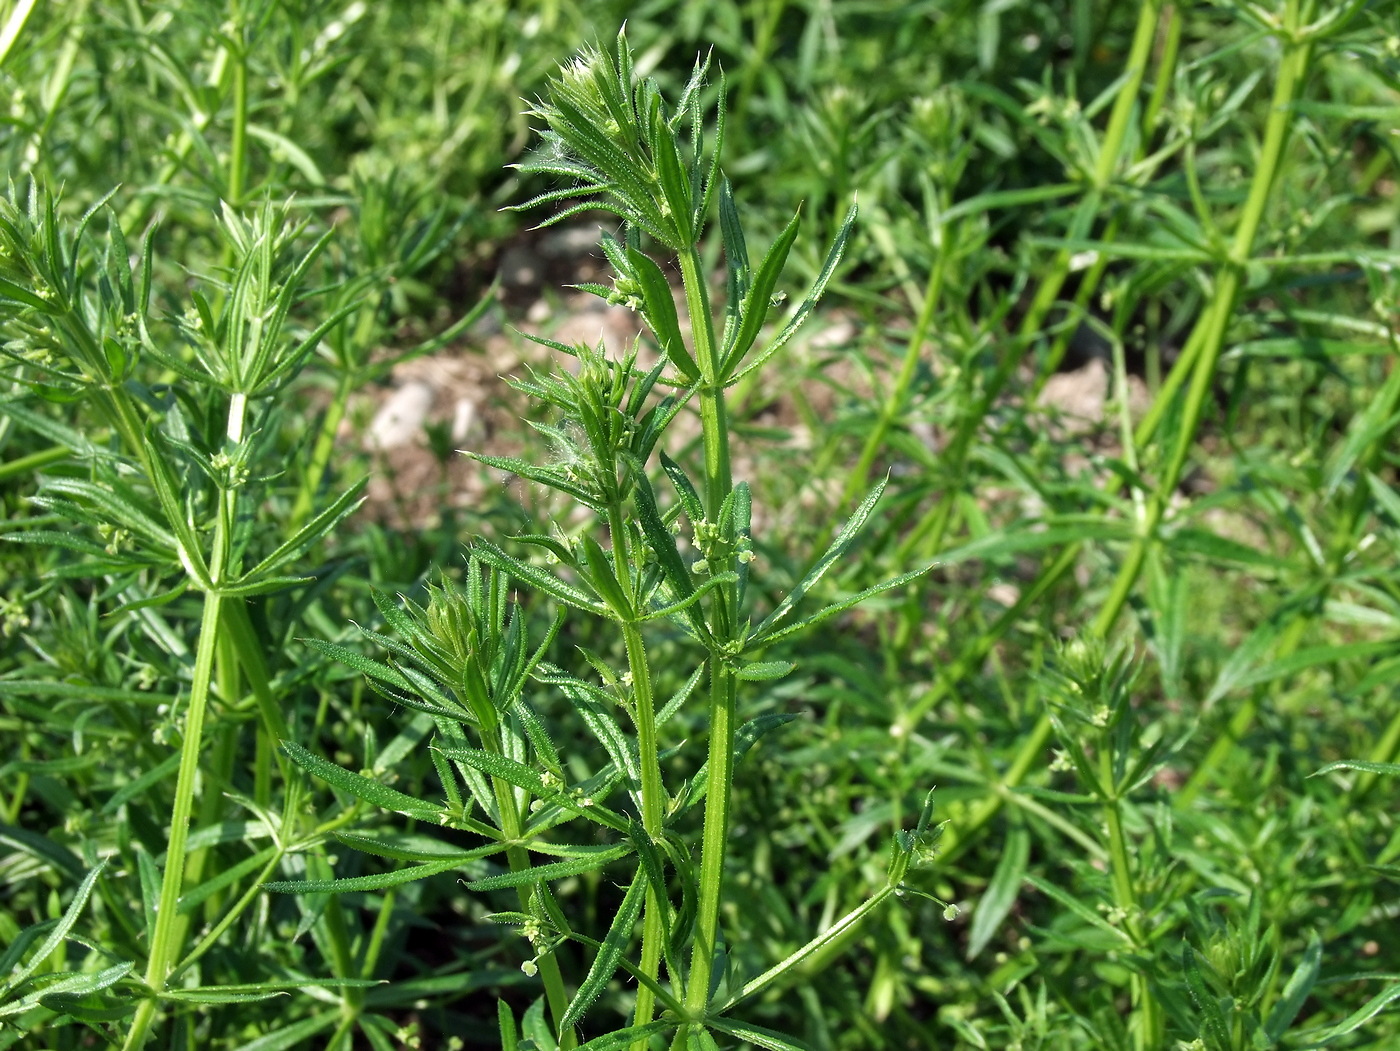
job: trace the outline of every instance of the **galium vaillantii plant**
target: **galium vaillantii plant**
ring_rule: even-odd
[[[328,642],[319,649],[364,671],[378,690],[432,717],[438,730],[432,756],[447,802],[415,799],[288,744],[289,757],[341,790],[384,808],[481,836],[483,845],[427,855],[392,854],[420,864],[385,876],[275,885],[286,891],[365,890],[454,869],[468,871],[474,892],[515,887],[520,910],[494,916],[519,928],[536,952],[524,970],[542,979],[552,1027],[538,1004],[525,1018],[526,1041],[576,1048],[579,1025],[620,967],[635,981],[636,999],[626,1028],[588,1041],[587,1048],[643,1048],[673,1032],[676,1046],[715,1047],[713,1031],[772,1048],[796,1048],[791,1039],[730,1017],[730,1009],[791,973],[821,948],[835,948],[896,890],[932,840],[927,804],[915,832],[898,834],[884,888],[798,951],[750,981],[727,973],[720,910],[735,764],[762,734],[796,716],[771,714],[739,725],[742,684],[785,676],[793,664],[760,658],[771,645],[918,575],[912,571],[801,617],[798,604],[851,546],[885,488],[878,484],[803,578],[756,624],[749,596],[752,494],[732,477],[726,388],[773,357],[809,315],[835,269],[854,216],[853,208],[810,291],[772,334],[764,327],[779,301],[775,286],[799,230],[795,216],[756,265],[751,262],[738,208],[718,164],[725,121],[723,79],[713,141],[705,142],[702,103],[707,63],[699,63],[673,110],[653,81],[636,79],[625,35],[613,51],[589,50],[567,66],[532,112],[545,123],[543,147],[519,167],[570,181],[520,207],[571,201],[550,223],[583,210],[606,210],[623,220],[622,235],[603,240],[613,283],[586,288],[641,314],[660,353],[654,365],[643,367],[637,347],[611,358],[603,348],[546,342],[576,365],[514,381],[516,388],[550,407],[560,420],[540,427],[557,449],[548,463],[480,456],[481,461],[567,495],[592,513],[586,526],[515,537],[516,555],[482,538],[474,542],[464,584],[433,586],[426,607],[379,597],[378,605],[393,634],[367,633],[393,656],[383,663]],[[619,872],[627,858],[626,891],[601,942],[576,928],[551,891],[551,881],[610,866]],[[667,783],[660,735],[670,717],[707,695],[709,755],[697,776],[683,784]],[[586,679],[546,660],[564,617],[604,618],[621,635],[625,669],[589,652]],[[572,781],[538,703],[563,694],[610,760],[583,781]],[[664,625],[688,644],[697,664],[682,688],[664,700],[656,695],[646,634]],[[671,424],[693,403],[698,403],[704,456],[699,482],[661,449]],[[699,247],[716,210],[727,270],[723,328],[717,330]],[[552,599],[561,610],[551,629],[536,643],[527,639],[526,613],[509,602],[512,586]],[[571,995],[553,950],[568,940],[595,949],[590,968]],[[558,831],[572,822],[590,822],[600,834],[583,846]],[[680,270],[684,295],[684,321],[659,258]],[[520,1047],[514,1016],[501,1005],[502,1046]],[[698,857],[687,832],[696,807],[704,808]],[[659,491],[650,471],[655,456],[672,492]],[[483,861],[502,854],[510,870],[491,870]],[[342,840],[375,851],[372,839],[350,835]],[[640,921],[640,955],[629,950]]]

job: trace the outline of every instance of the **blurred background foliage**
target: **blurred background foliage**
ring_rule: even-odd
[[[756,504],[760,584],[776,595],[879,471],[894,478],[880,527],[833,581],[882,579],[926,559],[940,564],[918,587],[837,624],[792,654],[798,672],[751,695],[747,713],[800,712],[740,765],[728,923],[748,936],[730,949],[735,971],[755,975],[880,885],[890,833],[914,820],[931,785],[948,828],[927,892],[965,907],[956,921],[915,895],[878,916],[846,955],[811,962],[805,979],[753,1008],[755,1018],[819,1048],[1125,1048],[1140,987],[1161,1002],[1160,1047],[1390,1047],[1395,1045],[1395,780],[1351,769],[1310,777],[1338,759],[1393,763],[1400,746],[1395,367],[1400,8],[1385,0],[1318,5],[1316,39],[1258,230],[1240,257],[1229,255],[1267,134],[1287,3],[1154,4],[1144,80],[1127,79],[1142,4],[1101,0],[759,0],[123,3],[74,0],[0,7],[0,154],[21,205],[33,184],[56,195],[66,229],[116,189],[89,232],[91,258],[151,260],[151,316],[158,344],[181,347],[198,320],[193,291],[217,306],[241,250],[227,220],[286,202],[300,253],[327,232],[288,323],[300,338],[339,314],[294,382],[267,405],[258,502],[246,510],[250,550],[272,548],[377,462],[360,447],[350,395],[384,387],[396,362],[422,355],[479,356],[506,307],[473,312],[511,247],[537,245],[536,216],[501,210],[554,187],[510,168],[536,144],[524,108],[569,54],[626,26],[640,63],[675,97],[700,51],[723,70],[729,108],[724,164],[757,228],[776,235],[800,203],[808,230],[783,285],[805,288],[853,197],[862,216],[815,331],[772,378],[735,390]],[[157,562],[121,562],[144,542],[93,512],[73,524],[52,487],[95,478],[111,428],[83,402],[30,390],[45,337],[11,298],[0,305],[9,355],[0,415],[2,534],[68,529],[91,545],[0,544],[1,941],[65,915],[89,866],[111,858],[66,947],[39,972],[98,969],[142,954],[136,913],[165,840],[177,713],[189,681],[199,609]],[[390,983],[225,1006],[191,1003],[164,1037],[170,1047],[491,1046],[497,997],[523,1010],[536,999],[519,938],[480,919],[493,905],[446,876],[387,892],[305,900],[263,894],[195,967],[205,986],[358,974]],[[423,727],[300,639],[364,645],[351,623],[377,623],[370,587],[419,595],[433,572],[458,573],[469,534],[508,535],[551,511],[490,474],[465,505],[444,488],[417,521],[361,513],[300,558],[312,582],[248,600],[278,706],[298,743],[411,790],[434,791]],[[206,932],[248,886],[274,820],[244,798],[313,830],[405,828],[314,783],[289,805],[244,686],[216,698],[211,785],[195,823],[212,872],[236,873],[189,908]],[[1074,646],[1101,617],[1171,444],[1184,432],[1192,454],[1116,630],[1130,654]],[[0,1047],[100,1047],[124,1009],[96,992],[84,1003],[25,1001],[0,1030]],[[1167,383],[1230,273],[1237,282],[1197,430]],[[310,833],[283,860],[285,876],[354,875],[393,866]],[[145,358],[135,379],[183,404],[195,432],[217,419],[211,390],[181,392],[168,362]],[[559,885],[560,900],[604,926],[621,892],[595,873]],[[596,762],[568,707],[556,702],[557,736],[581,774]],[[1097,402],[1082,414],[1047,396],[1064,376],[1095,374]],[[1125,89],[1133,108],[1103,176],[1104,132]],[[612,645],[566,623],[559,651]],[[680,745],[704,726],[682,712],[667,744]],[[1126,844],[1132,908],[1113,880]],[[103,285],[97,264],[78,267],[83,289]],[[506,440],[540,444],[521,423]],[[621,1019],[629,991],[607,993]]]

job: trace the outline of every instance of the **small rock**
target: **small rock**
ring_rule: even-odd
[[[456,400],[453,416],[451,430],[451,437],[454,445],[462,445],[478,430],[479,414],[475,404],[470,398],[461,397]]]
[[[399,388],[386,400],[374,417],[366,433],[365,445],[371,448],[386,450],[410,444],[420,437],[434,398],[433,388],[424,381],[410,381]]]
[[[1021,593],[1019,588],[1013,584],[1005,582],[997,582],[987,589],[986,595],[999,604],[1007,608],[1013,607],[1020,598]]]
[[[532,251],[518,246],[512,246],[503,252],[500,263],[500,272],[503,283],[508,286],[523,287],[535,285],[541,280],[542,272],[538,260]]]
[[[809,344],[815,350],[829,350],[846,346],[853,342],[857,332],[856,327],[850,320],[842,319],[821,328],[810,337]]]
[[[538,247],[540,254],[548,258],[570,258],[587,255],[597,249],[602,239],[604,228],[596,222],[553,228],[540,239]]]
[[[1042,406],[1058,410],[1063,416],[1087,422],[1097,422],[1102,420],[1109,385],[1107,371],[1102,360],[1095,358],[1079,369],[1050,377],[1041,391],[1039,402]]]

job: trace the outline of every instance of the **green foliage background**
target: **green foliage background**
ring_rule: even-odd
[[[860,928],[745,1004],[744,1017],[801,1045],[730,1032],[728,1046],[846,1048],[1392,1047],[1397,1038],[1395,759],[1400,751],[1396,299],[1400,11],[1391,3],[862,2],[858,0],[153,4],[77,2],[0,7],[0,149],[13,187],[0,217],[0,316],[7,354],[0,403],[0,741],[0,1047],[82,1048],[127,1040],[152,939],[205,607],[160,509],[245,570],[237,622],[213,660],[181,918],[188,965],[154,1025],[154,1047],[226,1048],[495,1046],[500,1003],[522,1026],[519,1047],[552,1045],[526,942],[486,915],[519,906],[513,891],[463,887],[505,871],[461,865],[398,886],[380,877],[477,841],[296,770],[278,743],[435,804],[443,800],[424,716],[367,688],[401,594],[423,605],[436,574],[466,578],[465,544],[541,531],[545,505],[494,484],[481,504],[403,529],[352,511],[370,460],[336,439],[349,399],[412,355],[474,352],[496,260],[554,208],[502,211],[560,185],[527,162],[540,130],[524,111],[576,50],[626,28],[640,68],[674,101],[701,52],[724,72],[728,117],[723,160],[756,257],[801,206],[805,226],[778,287],[799,301],[855,199],[861,211],[822,308],[850,323],[837,343],[802,343],[732,389],[730,411],[755,505],[753,590],[770,610],[881,476],[891,478],[877,514],[820,585],[825,602],[933,562],[915,582],[763,654],[794,673],[745,685],[741,719],[790,714],[735,767],[719,1001],[885,887],[892,839],[915,824],[931,787],[942,834],[927,860]],[[609,760],[563,693],[538,684],[531,692],[573,780],[597,776]],[[1110,388],[1102,420],[1065,425],[1035,401],[1054,374],[1098,359]],[[560,908],[599,940],[625,900],[615,869],[592,868],[553,884]],[[622,643],[593,621],[567,616],[548,658],[583,677],[626,665]],[[673,791],[697,777],[709,724],[697,700],[661,729]],[[647,633],[658,698],[683,690],[692,668],[678,631]],[[636,985],[620,971],[585,1019],[585,1039],[625,1025]],[[221,433],[238,394],[248,395],[246,459],[228,460]],[[367,889],[290,896],[262,885],[335,878]],[[522,593],[523,617],[539,640],[556,614],[547,595]],[[570,943],[556,957],[576,987],[594,950]],[[240,339],[268,356],[253,376],[227,350]],[[554,454],[523,422],[519,439],[538,461]],[[112,337],[69,368],[84,331]],[[1289,68],[1300,75],[1282,106],[1274,93]],[[701,246],[706,267],[721,267],[717,236]],[[53,297],[78,304],[66,329]]]

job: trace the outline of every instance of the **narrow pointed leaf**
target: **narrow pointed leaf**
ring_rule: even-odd
[[[633,847],[630,842],[612,846],[595,848],[565,860],[475,880],[466,884],[469,890],[480,892],[565,878],[592,871],[632,853]]]
[[[1328,764],[1308,776],[1314,777],[1339,770],[1356,770],[1381,775],[1395,776],[1400,774],[1400,764],[1375,762],[1362,760],[1339,760]]]
[[[634,496],[639,520],[652,552],[656,555],[665,579],[677,601],[677,610],[684,609],[691,627],[703,638],[708,638],[708,630],[700,610],[693,605],[683,606],[679,605],[694,597],[695,588],[691,575],[680,554],[674,537],[665,525],[650,482],[643,471],[637,470]]]
[[[792,612],[796,605],[850,547],[861,530],[869,519],[888,483],[888,478],[881,480],[856,509],[823,555],[808,572],[759,626],[754,633],[756,638],[762,638]]]
[[[651,1036],[668,1032],[676,1027],[676,1022],[657,1019],[644,1025],[630,1027],[597,1037],[579,1046],[578,1051],[615,1051],[632,1046],[633,1042],[644,1042]]]
[[[1007,837],[994,874],[973,913],[966,956],[968,960],[975,959],[1002,927],[1003,922],[1018,899],[1029,857],[1030,836],[1023,824],[1012,827]]]
[[[777,353],[796,333],[808,318],[823,294],[840,261],[855,221],[857,210],[854,203],[848,211],[842,226],[830,248],[822,269],[802,302],[775,338],[757,356],[753,358],[739,371],[733,372],[740,364],[738,359],[726,362],[726,383],[731,385],[761,367]],[[737,342],[735,347],[742,346],[742,342]]]
[[[567,1030],[575,1024],[603,991],[617,969],[621,957],[629,942],[646,895],[647,881],[644,869],[639,868],[611,924],[607,935],[586,976],[560,1022],[560,1030]]]
[[[1270,1012],[1263,1028],[1267,1036],[1276,1043],[1282,1039],[1317,982],[1320,973],[1322,960],[1322,946],[1319,936],[1314,932],[1311,936],[1298,967],[1285,986]]]
[[[1224,1051],[1231,1047],[1229,1025],[1218,999],[1210,989],[1201,972],[1194,949],[1188,944],[1183,946],[1182,965],[1188,989],[1192,998],[1202,1015],[1202,1032],[1208,1047]]]
[[[473,544],[472,553],[482,561],[516,579],[550,595],[564,603],[586,612],[602,615],[606,613],[605,607],[576,588],[564,582],[549,572],[508,555],[489,541],[478,539]]]
[[[660,457],[663,468],[672,482],[685,515],[693,524],[704,520],[704,509],[697,490],[678,463],[671,459],[663,452]]]
[[[270,892],[299,894],[324,893],[345,893],[381,890],[440,874],[458,868],[461,864],[456,858],[409,867],[382,874],[336,879],[332,879],[268,882],[264,888]]]
[[[285,563],[302,555],[307,549],[330,533],[338,523],[358,509],[364,501],[359,497],[368,482],[366,478],[352,486],[338,497],[334,502],[312,519],[294,535],[243,576],[243,580],[254,580],[272,572]]]
[[[706,1023],[716,1029],[727,1034],[749,1042],[768,1051],[809,1051],[807,1046],[787,1036],[754,1024],[728,1018],[709,1018]]]
[[[360,672],[370,678],[389,685],[405,692],[413,692],[414,686],[398,669],[368,657],[344,645],[319,639],[308,638],[300,641],[327,656]]]
[[[71,901],[57,923],[26,964],[18,968],[8,976],[8,984],[12,989],[28,978],[58,947],[68,936],[85,906],[106,864],[105,858],[87,873]]]
[[[421,820],[440,825],[448,824],[442,808],[414,798],[386,785],[345,769],[312,753],[294,742],[283,741],[282,752],[299,766],[337,789],[382,809],[403,814]]]
[[[538,772],[522,763],[502,755],[464,747],[446,747],[439,750],[446,756],[518,787],[523,788],[540,798],[560,805],[575,814],[625,833],[627,828],[627,820],[598,803],[586,807],[581,801],[573,799],[569,793],[546,785]]]
[[[731,372],[736,369],[756,340],[771,309],[773,292],[799,230],[801,215],[800,210],[793,217],[771,246],[753,275],[751,285],[744,294],[737,328],[723,364],[721,381],[727,383]]]
[[[645,253],[629,247],[626,251],[627,260],[642,293],[644,317],[657,338],[663,352],[678,372],[689,382],[695,382],[701,375],[698,365],[685,345],[680,327],[672,288],[658,265]]]
[[[739,666],[735,672],[737,678],[743,681],[768,681],[780,679],[791,673],[797,667],[794,663],[786,661],[769,661],[765,662],[756,662]]]
[[[781,629],[754,640],[754,644],[767,644],[775,642],[855,607],[870,598],[905,585],[930,571],[936,562],[922,568],[914,570],[870,587],[845,599],[827,606],[815,613]]]

